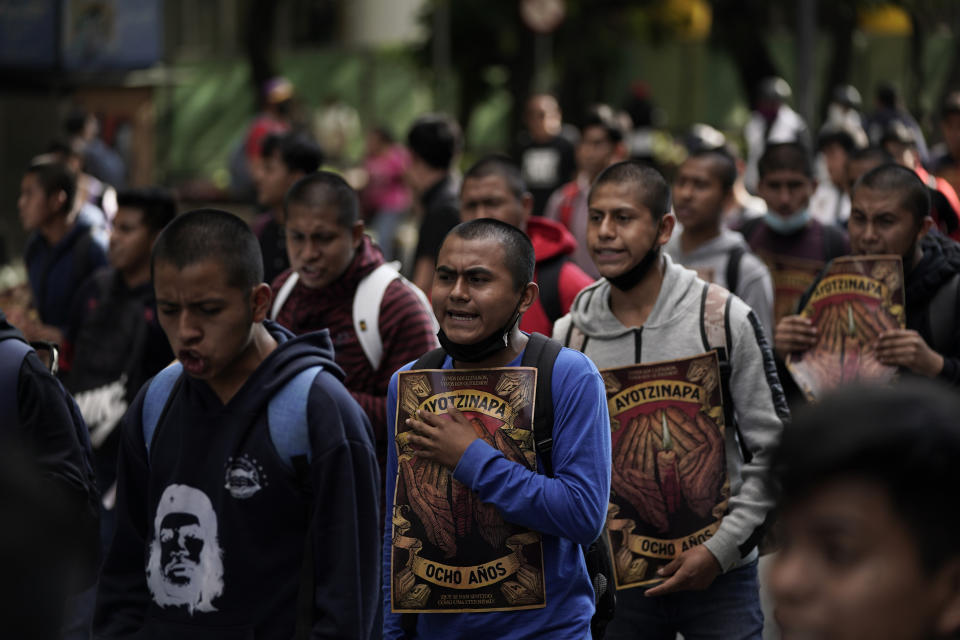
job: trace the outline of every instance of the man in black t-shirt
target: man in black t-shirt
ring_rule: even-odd
[[[430,292],[437,257],[442,242],[448,231],[460,222],[458,203],[459,185],[452,174],[453,167],[462,147],[462,135],[458,122],[443,114],[428,114],[417,119],[407,134],[407,145],[411,155],[411,162],[406,174],[407,180],[419,201],[423,211],[416,250],[412,281],[425,292]]]
[[[523,178],[534,198],[533,215],[543,215],[548,200],[553,191],[573,178],[576,168],[575,152],[573,143],[561,135],[562,123],[561,111],[555,98],[548,94],[535,94],[528,99],[525,112],[525,123],[528,131],[521,138],[517,155]]]

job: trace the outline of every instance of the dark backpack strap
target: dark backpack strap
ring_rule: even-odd
[[[534,438],[536,450],[540,457],[546,475],[553,477],[552,452],[553,440],[552,436],[554,417],[552,397],[552,377],[553,367],[562,347],[560,343],[538,333],[531,333],[521,361],[521,366],[537,367],[537,375],[534,414]]]
[[[834,227],[825,225],[821,227],[824,234],[824,262],[829,262],[835,258],[844,255],[846,252],[844,246],[844,237],[842,232]]]
[[[546,315],[551,324],[564,315],[559,288],[561,274],[563,267],[568,261],[567,255],[560,255],[545,261],[537,266],[537,283],[539,287],[539,296]]]
[[[79,285],[87,276],[90,262],[89,258],[90,248],[94,240],[92,227],[86,229],[84,233],[78,238],[74,245],[72,252],[74,284]]]
[[[16,338],[10,337],[0,341],[0,419],[0,427],[7,429],[19,426],[19,414],[18,399],[19,375],[25,358],[33,349],[26,343]]]
[[[739,295],[738,292],[740,265],[743,257],[746,251],[742,245],[736,245],[729,250],[725,276],[725,286],[729,291]]]
[[[755,217],[747,220],[742,223],[738,230],[747,242],[749,246],[750,242],[750,239],[754,232],[762,222],[763,218],[761,217]]]
[[[958,298],[960,298],[960,273],[957,273],[938,290],[931,300],[928,311],[932,342],[931,347],[939,353],[945,353],[949,351],[952,333],[955,328]]]
[[[411,366],[411,370],[430,369],[438,369],[442,368],[444,362],[447,354],[443,349],[438,347],[426,353],[422,356]]]

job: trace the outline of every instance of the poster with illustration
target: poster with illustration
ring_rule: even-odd
[[[881,382],[892,380],[897,368],[881,364],[876,358],[877,337],[886,330],[905,327],[904,280],[901,258],[895,254],[836,258],[813,291],[801,314],[811,320],[818,330],[816,345],[808,351],[788,355],[786,363],[791,375],[809,399],[814,399],[839,385],[858,381]]]
[[[471,422],[478,436],[500,451],[511,461],[536,471],[533,426],[536,368],[524,367],[473,370],[414,370],[399,373],[396,439],[398,465],[392,522],[391,594],[393,612],[499,611],[545,607],[543,559],[540,533],[505,521],[494,506],[481,502],[473,491],[453,478],[451,472],[435,462],[419,458],[409,442],[410,431],[405,421],[422,409],[443,416],[454,406]]]
[[[760,250],[758,254],[767,265],[771,273],[774,292],[774,326],[782,317],[796,313],[797,305],[803,295],[815,281],[819,273],[825,265],[824,261],[802,259],[772,254]]]
[[[688,549],[706,541],[716,532],[727,509],[730,491],[726,469],[724,432],[725,428],[718,356],[714,350],[694,357],[602,370],[611,422],[613,456],[611,489],[606,528],[613,560],[617,589],[651,585],[660,581],[655,572]]]

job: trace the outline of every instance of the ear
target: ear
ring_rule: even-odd
[[[539,294],[539,289],[537,283],[531,282],[526,284],[523,290],[521,300],[518,309],[521,315],[527,311],[532,306]]]
[[[934,219],[930,216],[925,216],[920,226],[917,236],[917,241],[921,240],[935,225]]]
[[[625,142],[620,141],[615,146],[608,166],[617,162],[623,161],[629,159],[629,150]]]
[[[48,205],[51,210],[57,213],[61,213],[67,199],[66,191],[59,190],[48,197]]]
[[[947,562],[940,570],[937,577],[938,584],[937,588],[942,596],[942,603],[937,613],[936,626],[938,636],[951,637],[960,629],[960,558],[955,557]]]
[[[662,218],[658,230],[656,241],[657,246],[663,246],[668,242],[672,235],[676,222],[676,218],[671,212],[667,212]]]
[[[533,211],[534,199],[531,193],[525,192],[521,199],[521,203],[524,215],[524,227],[526,226],[526,222],[530,219]]]
[[[253,288],[251,294],[251,304],[254,322],[259,323],[266,319],[273,299],[272,289],[267,283],[260,283]]]
[[[364,232],[364,223],[361,221],[357,221],[353,226],[351,230],[351,236],[352,246],[355,251],[361,244]]]

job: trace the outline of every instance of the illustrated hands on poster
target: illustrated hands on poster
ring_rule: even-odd
[[[885,365],[904,367],[915,373],[929,377],[934,377],[939,374],[943,367],[944,361],[942,356],[929,347],[923,339],[916,331],[907,329],[892,329],[883,332],[878,338],[876,348],[876,355],[878,360]]]
[[[406,490],[411,508],[424,525],[428,540],[443,551],[445,557],[452,557],[456,551],[456,542],[454,536],[454,520],[451,506],[447,497],[447,490],[450,476],[437,462],[419,460],[415,457],[400,462],[400,479]]]
[[[655,459],[657,448],[651,443],[650,416],[642,415],[636,417],[629,422],[614,454],[614,463],[612,467],[612,486],[614,490],[628,500],[637,510],[641,517],[659,530],[666,531],[669,525],[667,517],[666,507],[660,486],[656,479],[656,463]]]
[[[463,454],[473,441],[481,437],[471,422],[457,408],[451,407],[445,417],[423,410],[417,410],[417,418],[410,418],[405,422],[415,434],[410,436],[409,442],[417,451],[416,456],[435,461],[451,470],[455,468]]]
[[[721,566],[713,554],[705,546],[699,545],[689,549],[657,571],[657,576],[667,578],[664,582],[652,588],[646,590],[645,596],[652,597],[680,591],[702,590],[708,588],[721,572]]]

